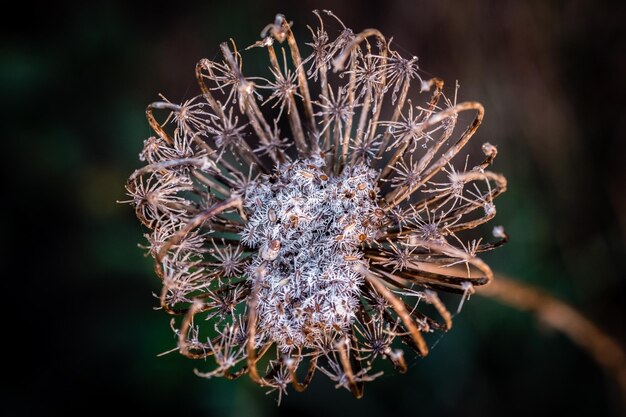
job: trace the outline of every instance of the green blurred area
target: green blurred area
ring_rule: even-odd
[[[498,146],[499,154],[493,169],[508,176],[510,190],[499,199],[496,224],[504,225],[512,242],[485,257],[495,270],[544,289],[571,303],[625,345],[624,273],[626,224],[626,117],[623,104],[626,65],[623,5],[616,9],[592,1],[554,2],[483,1],[473,2],[392,0],[378,3],[318,1],[195,2],[136,5],[102,1],[34,7],[17,14],[17,28],[4,27],[0,50],[0,89],[8,133],[5,147],[11,168],[4,178],[9,187],[2,201],[13,210],[3,221],[9,232],[9,261],[28,259],[20,269],[27,273],[9,277],[7,318],[15,345],[5,359],[19,364],[3,403],[7,415],[45,415],[72,410],[95,414],[133,411],[148,415],[297,416],[356,413],[361,416],[390,414],[441,416],[456,415],[622,415],[624,404],[616,385],[586,355],[564,337],[542,327],[532,316],[482,297],[474,296],[455,320],[453,330],[439,338],[429,357],[411,361],[409,373],[399,376],[392,370],[366,386],[365,398],[356,400],[318,374],[307,393],[290,392],[278,409],[274,397],[244,378],[234,381],[199,379],[191,370],[208,367],[175,354],[155,356],[176,346],[166,314],[154,310],[160,285],[138,244],[144,233],[129,206],[114,203],[125,199],[123,184],[130,173],[140,165],[137,156],[150,132],[144,109],[160,93],[177,102],[199,93],[193,76],[196,60],[216,57],[219,43],[233,36],[241,48],[253,43],[278,11],[286,14],[301,42],[310,38],[305,24],[316,25],[312,9],[330,8],[354,30],[377,26],[402,53],[419,55],[422,70],[445,79],[451,96],[455,79],[460,81],[459,99],[483,102],[487,117],[473,141],[476,150],[486,140]],[[262,62],[244,62],[252,71],[263,66]]]

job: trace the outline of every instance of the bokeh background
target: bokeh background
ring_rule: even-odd
[[[134,412],[143,415],[211,416],[338,415],[523,416],[550,413],[557,415],[624,415],[624,401],[618,387],[588,356],[566,338],[540,325],[533,316],[484,297],[474,297],[425,360],[413,360],[407,375],[389,373],[367,386],[365,398],[357,400],[319,376],[305,394],[290,393],[278,409],[274,398],[245,378],[235,382],[198,379],[191,370],[200,365],[177,355],[155,356],[175,345],[165,314],[154,310],[159,283],[138,244],[143,232],[128,205],[119,205],[126,177],[140,164],[136,157],[150,131],[144,116],[144,107],[160,93],[177,102],[198,94],[193,72],[199,58],[217,56],[219,43],[233,36],[241,47],[253,43],[278,11],[287,14],[301,43],[309,37],[305,24],[317,24],[310,10],[330,8],[356,31],[369,27],[380,28],[404,54],[416,54],[425,73],[444,77],[449,88],[460,80],[459,100],[479,100],[486,106],[486,118],[474,141],[497,143],[500,153],[493,169],[507,174],[510,190],[499,199],[497,221],[511,234],[511,242],[487,258],[495,270],[542,288],[568,301],[626,346],[625,305],[626,167],[626,117],[625,106],[626,43],[623,6],[592,1],[411,1],[210,1],[137,4],[101,1],[36,6],[22,2],[12,14],[5,14],[0,43],[0,100],[4,124],[3,226],[4,270],[5,370],[14,366],[17,371],[3,375],[2,415],[49,415],[77,410],[88,415]]]

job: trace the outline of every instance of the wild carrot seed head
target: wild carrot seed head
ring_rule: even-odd
[[[428,352],[427,333],[450,330],[451,316],[437,292],[457,292],[463,299],[494,276],[478,255],[501,245],[508,237],[501,226],[494,229],[495,242],[476,237],[474,232],[497,214],[494,199],[506,189],[506,178],[487,169],[498,153],[494,145],[483,144],[483,158],[472,159],[461,152],[482,121],[484,109],[478,102],[457,102],[445,96],[442,79],[424,79],[416,57],[403,57],[380,32],[372,28],[356,34],[330,11],[314,12],[320,25],[309,29],[312,41],[298,43],[289,23],[281,14],[261,32],[261,39],[241,52],[234,42],[220,44],[221,59],[202,59],[195,68],[201,94],[178,105],[164,99],[149,105],[146,114],[155,135],[146,140],[139,159],[147,164],[131,175],[125,187],[138,218],[148,229],[146,248],[164,285],[159,295],[160,307],[176,318],[172,322],[180,354],[194,359],[212,358],[215,368],[199,376],[236,378],[247,373],[254,382],[283,394],[289,384],[302,391],[318,370],[359,398],[364,383],[381,375],[373,369],[378,359],[388,359],[401,373],[407,370],[404,351],[406,347],[424,357]],[[269,79],[246,76],[245,54],[267,53]],[[300,381],[295,370],[306,366],[308,375]],[[327,20],[340,30],[329,34]]]

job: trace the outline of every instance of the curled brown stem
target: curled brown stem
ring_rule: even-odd
[[[349,339],[345,338],[336,343],[336,349],[338,350],[341,364],[346,378],[347,378],[349,388],[353,395],[358,399],[362,398],[363,394],[363,386],[362,382],[358,381],[353,371],[352,366],[350,362],[350,357],[349,352],[350,344]]]
[[[234,193],[230,198],[215,204],[199,214],[191,220],[181,229],[176,233],[162,246],[155,259],[155,269],[159,277],[163,277],[163,269],[162,262],[171,247],[177,244],[190,232],[194,229],[200,226],[205,222],[218,214],[234,207],[241,210],[242,206],[242,197]]]
[[[421,356],[426,356],[429,351],[428,347],[418,327],[411,316],[404,303],[396,296],[392,292],[377,276],[367,270],[362,271],[365,275],[367,281],[375,290],[378,293],[388,301],[393,309],[406,327],[410,334]]]
[[[317,369],[317,365],[318,357],[314,355],[310,360],[308,369],[307,374],[302,382],[299,382],[296,373],[296,368],[293,364],[289,364],[289,370],[292,382],[293,389],[298,392],[304,392],[309,385]]]

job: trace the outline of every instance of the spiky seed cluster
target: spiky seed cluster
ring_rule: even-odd
[[[376,173],[363,165],[357,165],[343,171],[340,176],[330,177],[322,170],[324,160],[318,158],[282,164],[274,175],[263,177],[248,187],[243,206],[252,214],[241,235],[243,244],[258,249],[258,253],[247,267],[250,284],[254,286],[255,272],[263,269],[259,282],[258,301],[259,327],[266,330],[270,339],[278,344],[279,350],[288,351],[292,346],[312,348],[329,333],[348,330],[354,319],[358,308],[362,276],[354,270],[355,263],[361,259],[360,246],[375,239],[384,214],[377,204],[377,189],[374,185]]]
[[[241,53],[234,43],[221,45],[222,60],[201,59],[195,72],[202,94],[178,105],[165,100],[149,104],[146,115],[156,135],[146,140],[139,158],[147,164],[129,177],[126,189],[139,220],[149,229],[146,246],[163,286],[159,298],[162,309],[179,319],[171,320],[180,353],[190,358],[214,360],[215,368],[198,376],[235,378],[247,374],[257,383],[283,394],[289,385],[304,391],[318,370],[358,397],[363,394],[363,383],[381,375],[373,369],[378,358],[390,360],[401,373],[407,370],[403,352],[407,347],[424,357],[428,352],[427,333],[449,330],[452,316],[438,295],[443,292],[461,293],[459,308],[476,287],[492,280],[491,269],[476,256],[507,241],[502,227],[494,227],[495,242],[484,242],[474,229],[496,216],[494,199],[506,189],[505,177],[486,170],[497,154],[495,146],[483,144],[483,160],[473,161],[461,152],[482,121],[483,107],[477,102],[456,103],[445,96],[441,79],[422,79],[416,57],[403,58],[380,32],[372,28],[356,34],[329,11],[315,12],[320,25],[310,29],[312,42],[298,44],[287,20],[281,14],[261,32],[262,39]],[[243,53],[267,55],[269,78],[244,76]],[[337,34],[327,33],[322,15],[341,27]],[[300,368],[308,369],[303,380],[298,378]],[[277,52],[275,42],[286,45]]]

